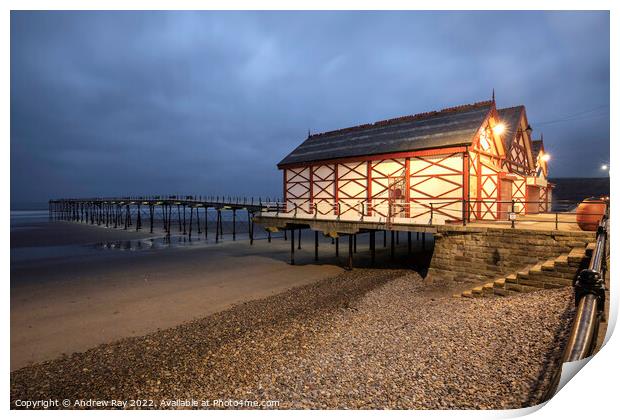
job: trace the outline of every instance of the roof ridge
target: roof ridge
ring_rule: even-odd
[[[525,108],[525,105],[516,105],[514,106],[502,108],[499,108],[496,110],[501,111],[511,109],[521,108]]]
[[[494,101],[490,100],[444,108],[438,111],[432,111],[386,119],[377,121],[373,123],[368,123],[350,127],[327,131],[310,135],[308,138],[313,138],[327,135],[331,135],[347,133],[369,128],[386,126],[394,123],[419,120],[439,115],[465,111],[470,109],[474,109],[492,105]]]

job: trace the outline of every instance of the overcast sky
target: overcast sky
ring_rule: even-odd
[[[257,195],[281,195],[281,175],[275,165],[311,132],[322,131],[488,99],[495,88],[498,107],[524,104],[536,138],[543,132],[546,148],[552,155],[551,176],[601,176],[600,164],[609,160],[609,15],[605,12],[312,12],[283,13],[257,12],[12,12],[11,17],[11,198],[14,209],[19,203],[42,202],[51,197],[173,193]]]

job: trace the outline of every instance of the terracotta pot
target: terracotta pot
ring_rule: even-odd
[[[585,231],[596,231],[597,228],[606,210],[606,204],[603,200],[594,198],[587,198],[578,205],[576,212],[576,221],[580,228]]]

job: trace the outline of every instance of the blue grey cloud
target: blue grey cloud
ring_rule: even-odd
[[[316,132],[487,99],[495,87],[499,107],[525,104],[536,136],[544,132],[545,143],[553,155],[552,176],[598,176],[600,161],[609,161],[609,14],[605,12],[11,12],[11,202],[41,201],[60,196],[174,193],[231,194],[248,195],[281,194],[281,179],[274,165],[305,137],[309,129]]]

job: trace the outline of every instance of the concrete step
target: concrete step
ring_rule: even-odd
[[[506,278],[501,278],[499,279],[498,279],[493,282],[494,288],[504,288],[506,280]]]
[[[594,244],[588,244],[580,242],[576,242],[570,252],[562,254],[556,257],[537,262],[516,272],[463,292],[455,297],[464,297],[469,298],[491,296],[489,295],[506,296],[517,293],[525,293],[543,289],[550,289],[571,286],[579,268],[594,248]]]
[[[500,296],[507,296],[515,294],[516,292],[505,289],[497,288],[494,289],[494,294]]]
[[[493,282],[489,283],[486,283],[486,284],[482,286],[483,294],[486,295],[491,295],[493,294],[494,284]]]
[[[541,267],[542,269],[542,271],[551,271],[555,270],[555,260],[553,259],[549,259],[544,262]]]

